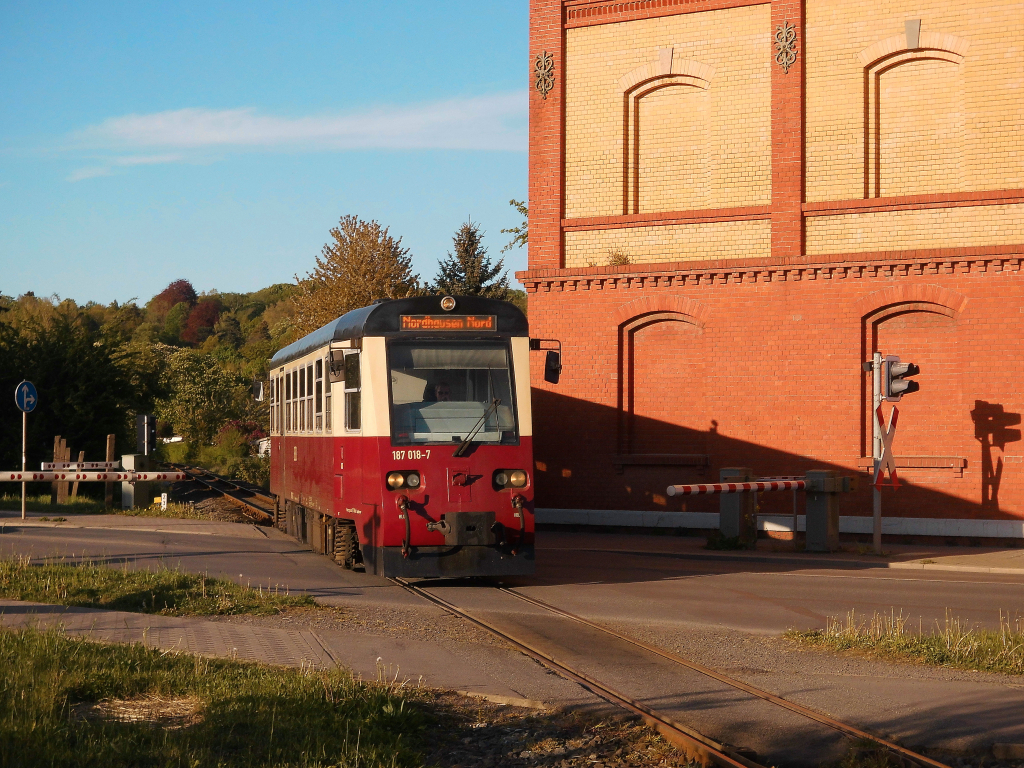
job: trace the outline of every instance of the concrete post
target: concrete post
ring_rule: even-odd
[[[142,506],[147,506],[152,502],[151,491],[151,482],[140,482],[132,483],[126,481],[122,483],[122,509],[132,509]],[[140,454],[128,454],[122,456],[121,462],[122,468],[126,471],[145,471],[149,470],[148,457]]]
[[[720,531],[723,538],[739,538],[753,541],[756,537],[756,494],[752,492],[744,493],[720,494]],[[755,479],[752,469],[743,467],[720,468],[720,482],[747,482]]]
[[[838,497],[843,488],[843,482],[837,471],[830,470],[811,470],[806,473],[806,550],[814,552],[829,552],[839,550],[839,510]]]

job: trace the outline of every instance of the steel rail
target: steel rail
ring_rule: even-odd
[[[699,760],[704,764],[712,763],[729,768],[765,768],[760,764],[747,758],[732,746],[715,741],[656,711],[557,659],[541,650],[459,607],[399,577],[389,577],[390,581],[458,617],[466,620],[504,640],[561,676],[579,684],[599,697],[639,716],[660,733],[689,759]]]
[[[230,501],[242,507],[244,512],[250,516],[255,515],[258,521],[274,523],[275,519],[274,512],[250,503],[232,491],[217,487],[215,483],[223,483],[232,486],[253,496],[265,499],[272,504],[273,500],[263,495],[243,489],[235,484],[205,470],[176,464],[167,464],[185,475],[190,479],[203,485],[216,492],[221,494]],[[213,479],[211,480],[205,479],[203,475]]]
[[[949,768],[949,766],[908,749],[883,738],[850,725],[739,680],[735,679],[666,650],[621,633],[537,599],[505,587],[496,587],[500,591],[518,598],[530,604],[597,630],[636,646],[783,708],[813,720],[851,737],[869,740],[918,765],[933,768]]]
[[[199,473],[212,480],[204,482],[218,482],[229,486],[240,492],[248,494],[272,507],[275,503],[275,499],[271,496],[240,484],[235,480],[223,477],[201,467],[186,467],[193,473]],[[178,467],[180,465],[170,465]]]

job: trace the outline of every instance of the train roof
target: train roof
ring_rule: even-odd
[[[360,339],[364,336],[376,336],[399,333],[402,315],[427,315],[450,316],[479,315],[496,317],[496,333],[514,336],[528,336],[528,320],[521,310],[512,303],[475,296],[454,296],[457,305],[450,311],[445,311],[441,306],[442,295],[432,295],[392,300],[383,300],[347,313],[278,351],[271,360],[271,367],[277,367],[304,356],[333,342]],[[450,335],[445,331],[431,331],[431,335]],[[465,331],[458,331],[460,337],[466,337]]]

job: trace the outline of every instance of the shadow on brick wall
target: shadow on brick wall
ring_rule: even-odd
[[[536,505],[543,508],[613,509],[718,512],[718,498],[713,496],[666,497],[668,484],[717,482],[722,467],[746,466],[760,476],[803,475],[808,469],[832,469],[860,478],[859,490],[842,498],[841,515],[872,515],[871,476],[854,468],[722,435],[713,420],[704,431],[635,416],[625,427],[618,409],[534,388],[533,396],[536,472]],[[949,484],[949,492],[917,484],[902,476],[900,489],[883,488],[883,515],[890,517],[993,519],[1020,519],[1004,510],[1024,505],[1024,499],[999,497],[1003,461],[992,462],[992,449],[1021,439],[1021,431],[1008,428],[1021,422],[1021,414],[1007,413],[1001,405],[977,401],[972,412],[981,449],[982,488],[969,479],[943,475],[934,485]],[[763,493],[759,501],[761,514],[792,514],[793,500],[789,493]],[[669,455],[637,454],[637,441],[628,435],[656,435],[656,441],[648,439],[643,446]]]

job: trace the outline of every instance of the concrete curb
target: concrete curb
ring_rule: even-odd
[[[839,557],[831,558],[816,554],[804,556],[799,555],[762,553],[745,554],[740,551],[719,551],[709,550],[672,552],[663,550],[641,550],[609,550],[617,552],[628,552],[640,555],[658,554],[707,560],[730,560],[736,562],[794,564],[835,569],[844,567],[942,571],[951,572],[1000,574],[1024,576],[1024,568],[1009,568],[963,565],[945,565],[938,563],[923,563],[911,561],[890,561]]]
[[[938,563],[892,562],[887,565],[892,569],[925,570],[931,570],[953,572],[1002,574],[1017,575],[1024,575],[1024,568],[1013,568],[955,565],[945,565]]]

